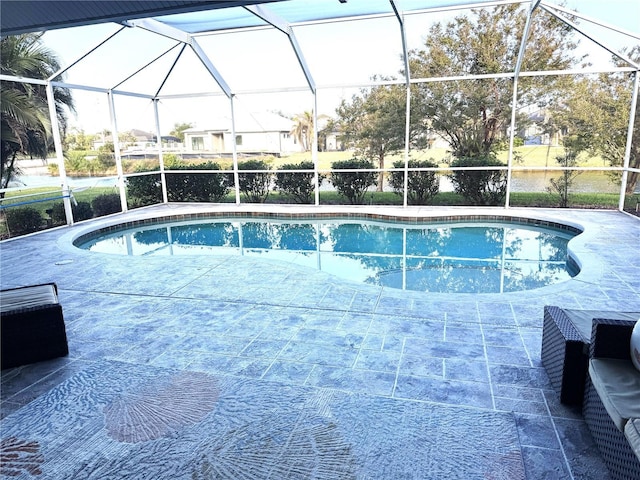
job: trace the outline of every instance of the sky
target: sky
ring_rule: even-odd
[[[286,36],[275,29],[197,38],[199,42],[237,96],[235,102],[236,115],[248,115],[256,111],[279,111],[290,116],[314,109],[313,97],[306,88],[306,80]],[[91,85],[150,94],[160,91],[162,95],[182,93],[210,92],[221,93],[219,88],[199,62],[187,49],[165,83],[161,82],[176,57],[179,47],[172,50],[159,60],[125,82],[119,83],[176,44],[172,41],[134,28],[126,29],[67,71],[66,82],[73,84]],[[395,18],[377,19],[298,27],[294,31],[316,84],[323,87],[341,84],[356,85],[366,83],[374,75],[397,76],[402,67],[401,56],[400,29]],[[222,95],[178,100],[164,97],[159,104],[160,128],[163,135],[167,135],[176,123],[191,123],[204,129],[216,118],[230,115],[229,101]],[[62,65],[69,66],[120,28],[112,23],[46,32],[43,38],[45,45],[59,55]],[[566,6],[603,22],[640,35],[640,3],[636,0],[570,0]],[[72,89],[78,116],[71,116],[71,125],[91,134],[111,128],[108,103],[105,94]],[[135,129],[155,131],[155,113],[150,99],[116,96],[117,127],[120,132]],[[408,48],[419,47],[431,21],[442,21],[461,12],[428,16],[409,15],[405,19]],[[358,87],[319,88],[317,112],[333,116],[340,101],[358,93]],[[615,47],[632,46],[635,42],[630,38],[597,26],[589,25],[590,34]],[[608,62],[609,53],[596,47],[585,38],[582,49],[589,53],[594,64]],[[304,90],[295,92],[254,95],[242,93],[257,88],[269,90],[281,87]]]

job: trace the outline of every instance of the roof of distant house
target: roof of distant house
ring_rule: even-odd
[[[295,121],[278,114],[269,112],[257,112],[247,114],[235,115],[235,132],[240,133],[269,132],[291,132]],[[184,131],[185,133],[206,132],[231,132],[231,117],[212,117],[209,123],[200,127],[196,127],[190,128]]]

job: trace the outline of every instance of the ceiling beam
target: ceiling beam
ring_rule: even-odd
[[[196,39],[189,34],[181,30],[161,22],[154,19],[140,19],[126,22],[128,26],[141,28],[159,35],[164,36],[190,46],[198,58],[223,91],[227,97],[231,98],[232,94],[231,89],[219,71],[198,43]],[[163,84],[167,81],[165,77]]]
[[[306,80],[312,93],[315,94],[317,90],[316,85],[308,65],[305,59],[300,46],[289,23],[263,6],[259,5],[251,5],[244,8],[283,33],[287,36],[293,49],[299,64],[303,71]]]
[[[181,30],[151,18],[131,20],[122,23],[126,26],[142,28],[143,29],[157,34],[183,43],[190,44],[191,40],[191,35]]]

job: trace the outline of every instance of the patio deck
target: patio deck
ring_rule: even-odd
[[[336,390],[408,404],[442,405],[462,411],[513,412],[526,479],[605,479],[609,476],[579,412],[560,404],[539,361],[544,304],[569,308],[640,311],[640,220],[622,213],[609,211],[526,209],[494,209],[359,207],[306,207],[312,211],[355,212],[411,216],[498,215],[535,218],[584,227],[584,232],[569,245],[582,266],[581,274],[569,281],[527,292],[500,294],[426,294],[351,283],[311,269],[246,257],[123,257],[79,251],[71,246],[71,239],[91,228],[134,219],[202,211],[278,211],[286,214],[305,211],[303,207],[178,205],[152,207],[0,243],[0,282],[2,288],[56,281],[65,315],[70,356],[1,372],[1,417],[7,420],[20,409],[74,375],[106,360],[220,375],[271,385]],[[396,451],[398,458],[410,452]]]

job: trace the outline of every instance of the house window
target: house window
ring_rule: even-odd
[[[242,135],[236,135],[235,140],[236,145],[238,146],[242,145]]]
[[[204,150],[204,141],[203,137],[192,137],[191,140],[192,150]]]

